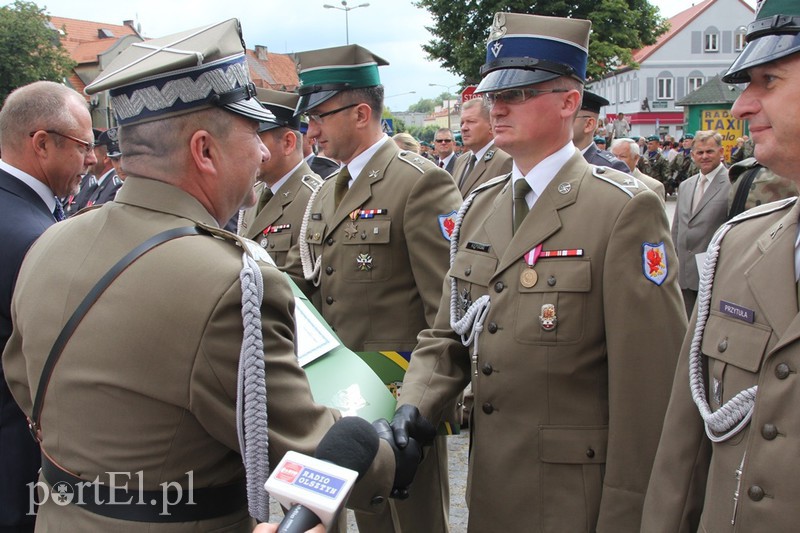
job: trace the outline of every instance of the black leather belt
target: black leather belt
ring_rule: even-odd
[[[190,522],[213,519],[241,511],[247,507],[246,486],[244,480],[224,486],[199,488],[191,490],[184,488],[182,493],[175,490],[126,490],[84,480],[58,466],[47,454],[42,452],[42,473],[44,478],[57,493],[72,500],[68,502],[92,513],[119,520],[159,523],[174,522]],[[65,482],[70,487],[63,487]]]

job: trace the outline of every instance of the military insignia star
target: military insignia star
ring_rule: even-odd
[[[379,175],[379,171],[377,170],[372,170],[371,172],[370,170],[369,176],[370,178],[374,178],[378,176]]]
[[[345,235],[348,240],[350,240],[354,239],[358,232],[358,230],[357,225],[351,222],[348,226],[345,227]]]

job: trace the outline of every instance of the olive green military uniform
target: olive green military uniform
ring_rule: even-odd
[[[641,158],[647,162],[647,171],[643,171],[644,173],[661,182],[664,184],[671,175],[668,160],[658,151],[652,153],[645,151]]]
[[[243,252],[232,234],[225,238],[194,236],[172,240],[146,253],[118,277],[92,307],[67,344],[51,378],[42,414],[43,449],[56,463],[84,479],[108,482],[107,472],[128,472],[132,479],[117,478],[117,485],[128,480],[132,489],[138,488],[136,472],[140,472],[144,490],[159,490],[161,483],[176,481],[188,490],[187,472],[191,472],[194,490],[243,481],[244,473],[236,430],[237,372],[243,335],[240,273]],[[173,186],[130,175],[113,203],[78,216],[44,234],[31,249],[20,272],[12,310],[15,329],[3,355],[4,370],[15,399],[28,416],[46,357],[65,321],[96,282],[118,260],[148,238],[168,229],[201,223],[216,227],[216,222],[197,200]],[[280,271],[261,262],[264,292],[261,309],[268,405],[269,463],[275,466],[288,449],[310,454],[339,414],[313,402],[306,377],[296,360],[293,327],[294,298]],[[56,505],[51,498],[39,510],[37,528],[43,531],[183,532],[216,530],[250,532],[253,526],[245,497],[235,514],[200,522],[158,523],[145,524],[102,517],[73,505]],[[353,507],[380,510],[372,505],[389,496],[394,470],[394,455],[384,442],[368,481],[348,500]]]
[[[690,177],[698,173],[699,171],[695,164],[690,152],[686,153],[680,150],[670,164],[669,171],[670,176],[674,176],[675,182],[675,187]]]
[[[465,197],[479,186],[491,179],[498,176],[504,175],[511,171],[513,162],[510,155],[495,146],[493,141],[481,158],[480,161],[476,160],[469,173],[465,176],[464,173],[471,161],[473,155],[471,151],[465,153],[457,158],[453,171],[453,175],[459,185],[459,189],[463,197]]]
[[[592,167],[576,150],[540,195],[517,231],[512,233],[512,188],[509,177],[491,181],[477,191],[460,227],[457,252],[447,277],[440,310],[433,328],[423,332],[412,358],[399,403],[417,405],[424,416],[437,422],[447,403],[471,381],[475,399],[472,422],[468,499],[470,532],[507,531],[566,532],[638,532],[645,491],[660,432],[680,343],[686,326],[667,218],[661,201],[639,181],[611,169]],[[467,349],[450,325],[469,306],[486,297],[490,303],[475,347]],[[523,257],[542,243],[542,255],[530,270]],[[455,284],[457,317],[451,316],[451,279]]]
[[[800,194],[795,182],[777,175],[761,165],[752,157],[730,166],[729,171],[729,177],[732,183],[728,204],[728,219],[744,211],[760,205],[791,197]]]
[[[796,459],[800,433],[796,407],[800,402],[800,389],[796,382],[800,365],[800,325],[795,273],[795,246],[800,205],[791,200],[760,206],[741,216],[746,220],[733,224],[722,241],[711,292],[707,318],[701,337],[692,341],[698,318],[693,315],[681,353],[671,399],[645,505],[642,532],[797,532],[800,515],[796,497],[800,490],[800,473]],[[690,346],[697,341],[701,349],[702,372],[700,379],[711,412],[717,412],[721,406],[746,389],[757,385],[755,406],[743,429],[728,439],[713,443],[706,435],[703,422],[689,386]]]
[[[252,239],[267,251],[279,267],[284,266],[289,249],[298,242],[303,215],[310,196],[322,184],[322,179],[311,171],[304,159],[287,180],[258,212],[257,208],[266,194],[272,194],[264,183],[259,184],[257,193],[259,199],[255,207],[243,211],[240,233],[246,237]]]
[[[390,139],[381,145],[347,192],[338,208],[334,204],[335,174],[325,181],[312,201],[305,235],[301,236],[301,243],[290,250],[285,269],[311,297],[317,291],[321,301],[320,312],[348,348],[357,351],[411,351],[416,344],[419,332],[431,326],[439,306],[442,284],[447,269],[452,218],[461,203],[461,197],[451,176],[418,154],[402,151]],[[446,509],[449,504],[445,440],[437,439],[437,449],[427,455],[418,472],[408,500],[392,501],[403,532],[441,531],[446,528]],[[319,287],[304,279],[300,255],[302,246],[308,246],[312,262],[320,258]],[[382,522],[368,526],[370,531],[392,531],[392,517],[384,513]]]

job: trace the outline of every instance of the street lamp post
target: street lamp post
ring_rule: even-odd
[[[341,3],[343,7],[340,7],[328,4],[324,4],[323,7],[327,9],[334,9],[341,10],[345,12],[346,25],[346,44],[350,45],[349,44],[349,12],[355,9],[362,7],[367,7],[371,4],[367,3],[363,3],[352,7],[348,7],[346,0],[342,0]]]
[[[429,83],[429,86],[435,86],[442,87],[447,89],[448,99],[447,109],[448,113],[447,120],[448,129],[451,129],[451,104],[450,106],[451,98],[448,97],[451,95],[451,89],[459,87],[461,85],[454,85],[448,86],[440,84],[433,83]]]

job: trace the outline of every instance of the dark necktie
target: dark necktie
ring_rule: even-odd
[[[439,163],[439,167],[442,168],[444,168],[444,160],[440,159]]]
[[[513,228],[515,232],[521,225],[529,211],[529,207],[524,197],[533,190],[525,179],[521,178],[514,183],[513,205],[514,209],[514,224]]]
[[[265,187],[265,189],[262,193],[259,199],[256,214],[260,213],[266,205],[273,197],[273,193],[269,187]]]
[[[336,178],[335,185],[335,205],[337,208],[348,191],[349,189],[349,184],[351,176],[346,166],[345,165],[339,172]]]
[[[65,215],[62,204],[58,198],[56,198],[55,207],[53,211],[53,215],[56,221],[59,222],[65,220]]]
[[[463,171],[459,180],[459,188],[462,187],[467,177],[471,172],[474,167],[477,160],[475,154],[472,154],[468,162]]]

